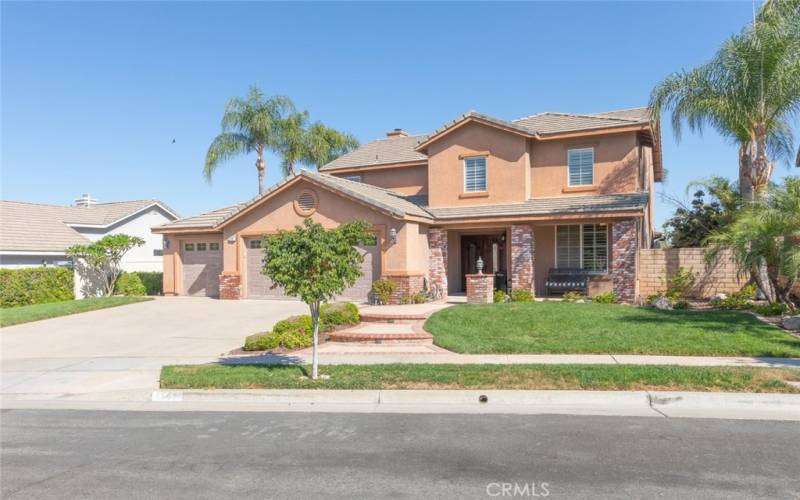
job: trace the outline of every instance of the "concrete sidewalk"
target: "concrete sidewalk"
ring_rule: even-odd
[[[623,364],[650,365],[708,366],[791,368],[800,368],[800,358],[724,357],[694,356],[665,356],[610,354],[457,354],[434,345],[394,344],[325,343],[319,346],[319,359],[321,364],[337,365],[348,364],[362,365],[379,364],[602,364],[606,365]],[[272,354],[250,354],[224,357],[219,361],[228,364],[306,364],[311,362],[311,348],[280,355]]]

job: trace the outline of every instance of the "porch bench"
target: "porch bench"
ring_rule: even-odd
[[[588,273],[582,269],[574,268],[560,268],[562,269],[551,268],[548,273],[545,284],[546,293],[549,297],[554,292],[580,291],[583,295],[588,295],[589,277]]]

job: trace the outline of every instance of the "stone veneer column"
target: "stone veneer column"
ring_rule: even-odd
[[[238,273],[232,272],[223,272],[219,277],[219,293],[220,299],[227,300],[237,300],[241,298],[241,277]]]
[[[611,271],[614,292],[620,302],[633,303],[636,295],[636,262],[638,247],[638,241],[635,220],[631,219],[612,223],[612,250]]]
[[[511,289],[521,289],[532,290],[534,282],[534,264],[535,244],[533,231],[531,225],[511,225]]]
[[[429,254],[429,274],[431,285],[435,284],[440,286],[442,291],[442,298],[446,299],[448,295],[448,281],[447,277],[448,259],[448,235],[447,230],[439,228],[432,228],[428,230]]]

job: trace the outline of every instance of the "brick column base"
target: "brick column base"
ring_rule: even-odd
[[[494,281],[494,276],[491,274],[466,274],[467,294],[467,304],[478,304],[493,303]]]
[[[219,276],[219,293],[220,299],[227,300],[237,300],[241,298],[241,277],[238,273],[224,272]]]
[[[638,248],[637,227],[634,219],[617,222],[612,224],[612,251],[611,270],[613,286],[613,290],[620,302],[633,303],[636,295],[636,263]]]
[[[419,275],[386,275],[381,278],[393,281],[397,286],[395,291],[391,296],[389,300],[389,304],[401,304],[404,297],[408,297],[423,290],[424,275]]]
[[[448,295],[448,281],[447,277],[448,259],[448,235],[447,230],[436,228],[432,228],[428,230],[429,250],[429,274],[431,285],[438,285],[442,291],[442,299],[446,299]]]

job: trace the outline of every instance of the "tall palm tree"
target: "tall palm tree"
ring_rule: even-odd
[[[266,99],[258,86],[251,86],[246,98],[233,98],[226,105],[221,124],[222,132],[212,141],[207,153],[203,172],[206,179],[210,181],[217,168],[224,162],[233,157],[254,152],[257,154],[256,166],[258,174],[259,194],[263,194],[267,190],[264,183],[265,169],[264,153],[268,150],[275,150],[279,145],[280,125],[286,114],[294,113],[294,103],[286,96],[274,96]]]
[[[359,146],[359,141],[351,134],[340,132],[335,129],[326,126],[320,122],[314,122],[307,130],[305,140],[305,149],[300,161],[305,164],[312,166],[318,169],[337,158],[355,149]]]
[[[739,146],[739,183],[743,196],[751,201],[765,192],[772,176],[774,160],[785,159],[789,161],[794,154],[790,121],[800,112],[800,0],[773,0],[766,3],[755,19],[753,25],[727,40],[712,59],[699,67],[674,73],[654,88],[651,95],[651,104],[657,117],[665,110],[669,110],[676,137],[680,138],[682,124],[686,122],[691,130],[701,132],[705,126],[711,126]]]
[[[279,138],[276,150],[282,158],[281,167],[284,176],[295,175],[295,165],[303,161],[306,153],[306,145],[307,137],[306,124],[308,120],[308,112],[304,111],[293,113],[283,119],[279,123]]]

